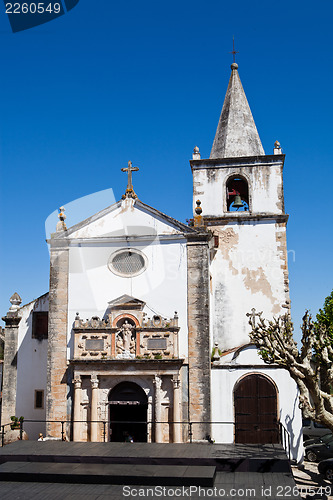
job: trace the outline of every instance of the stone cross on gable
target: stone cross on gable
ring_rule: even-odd
[[[136,196],[133,189],[132,178],[132,172],[137,171],[140,169],[137,167],[133,167],[131,161],[128,161],[128,167],[126,168],[122,168],[121,171],[123,172],[127,172],[128,176],[128,182],[126,192],[126,196],[132,196],[137,197]]]
[[[250,318],[249,321],[253,329],[255,328],[256,324],[256,315],[259,319],[263,312],[259,312],[257,313],[255,308],[252,308],[251,311],[251,313],[246,313],[246,316]]]

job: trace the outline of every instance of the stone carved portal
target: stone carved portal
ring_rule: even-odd
[[[134,382],[121,382],[112,389],[109,394],[110,420],[110,441],[115,442],[124,442],[130,435],[134,442],[147,442],[147,417],[148,401],[147,396],[142,388]]]
[[[135,358],[136,348],[136,342],[135,325],[132,319],[125,318],[125,320],[121,320],[122,322],[119,330],[116,334],[116,357],[119,359],[130,359]],[[119,327],[119,324],[116,325]]]

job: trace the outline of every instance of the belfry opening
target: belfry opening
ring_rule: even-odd
[[[115,442],[133,441],[134,442],[147,442],[147,414],[148,402],[147,397],[144,391],[137,383],[126,381],[118,384],[110,391],[109,395],[110,441]]]
[[[240,212],[249,210],[249,196],[248,183],[243,177],[239,176],[233,176],[228,180],[227,185],[227,211],[238,211]]]

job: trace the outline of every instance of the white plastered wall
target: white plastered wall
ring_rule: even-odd
[[[235,419],[234,410],[234,399],[233,395],[236,384],[243,376],[252,373],[260,373],[266,376],[273,381],[277,389],[278,408],[277,409],[279,420],[288,432],[290,436],[291,454],[291,459],[301,462],[303,458],[302,419],[301,411],[299,408],[298,391],[296,383],[292,379],[287,371],[281,368],[269,367],[260,359],[254,346],[245,347],[237,356],[233,353],[221,358],[221,366],[223,362],[223,368],[218,367],[212,368],[211,377],[212,411],[212,422],[225,422],[225,424],[212,424],[212,436],[216,443],[234,443],[234,424]]]
[[[22,318],[19,325],[18,340],[17,386],[16,407],[16,417],[22,416],[26,419],[33,420],[45,420],[46,416],[46,411],[45,407],[46,401],[47,369],[47,349],[48,343],[47,339],[39,340],[32,338],[32,315],[33,311],[48,311],[48,294],[47,294],[21,308],[19,314]],[[40,432],[45,436],[45,423],[39,423],[25,423],[24,428],[27,432],[30,439],[37,439]],[[44,390],[44,407],[41,409],[34,408],[35,390]]]
[[[253,307],[258,312],[263,312],[263,318],[270,318],[284,312],[282,305],[286,302],[287,296],[285,286],[285,254],[281,249],[278,235],[285,232],[285,228],[277,227],[274,221],[263,221],[248,221],[241,224],[231,223],[214,228],[214,232],[219,238],[219,247],[216,251],[210,267],[210,271],[212,278],[212,288],[211,315],[213,319],[212,330],[212,341],[218,343],[220,349],[225,350],[241,345],[249,341],[248,335],[250,328],[247,315]]]
[[[84,320],[96,315],[102,318],[106,312],[109,302],[125,294],[146,302],[145,311],[148,317],[158,314],[166,318],[172,318],[177,310],[179,318],[179,356],[187,358],[187,257],[186,240],[182,234],[171,226],[145,212],[134,207],[125,200],[121,207],[72,234],[69,253],[69,296],[68,319],[69,345],[68,358],[73,357],[71,331],[76,312],[80,312],[80,317]],[[113,253],[123,248],[133,248],[143,252],[147,259],[147,267],[144,272],[132,278],[117,276],[108,268],[108,260]]]
[[[233,176],[242,176],[248,183],[250,199],[250,213],[261,213],[282,214],[282,208],[281,200],[282,190],[282,162],[272,165],[256,165],[252,164],[237,166],[209,168],[197,168],[193,169],[193,183],[194,187],[193,198],[193,210],[195,210],[196,204],[196,200],[200,198],[203,215],[219,217],[227,213],[226,204],[226,187],[228,179]]]

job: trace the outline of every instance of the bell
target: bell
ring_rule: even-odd
[[[243,208],[243,203],[239,194],[236,194],[234,200],[233,204],[233,208]]]

